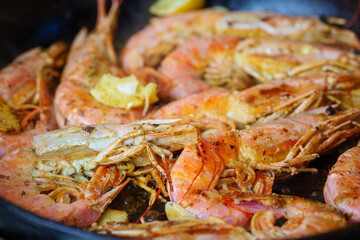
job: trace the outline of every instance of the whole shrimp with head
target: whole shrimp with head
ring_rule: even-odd
[[[352,49],[360,49],[360,42],[355,33],[349,30],[332,26],[321,21],[319,17],[315,16],[297,16],[281,14],[269,12],[257,12],[236,11],[230,12],[216,22],[216,28],[218,33],[234,35],[240,36],[244,38],[261,38],[270,39],[268,38],[279,39],[296,40],[306,42],[340,46]]]
[[[107,124],[65,128],[35,136],[33,142],[33,149],[26,148],[17,150],[5,156],[0,163],[0,196],[19,206],[42,216],[71,225],[82,227],[88,226],[97,221],[105,209],[131,179],[140,187],[151,193],[150,202],[151,206],[158,198],[165,201],[164,197],[168,196],[164,182],[169,179],[169,168],[173,151],[181,150],[185,144],[195,142],[197,131],[193,126],[180,124],[178,120],[159,120],[157,121],[136,122],[128,124]],[[158,188],[153,190],[154,184]]]
[[[70,225],[80,227],[84,227],[88,226],[97,220],[104,209],[126,184],[129,180],[123,182],[124,177],[118,169],[114,166],[107,168],[99,168],[90,181],[86,181],[56,174],[47,171],[36,169],[39,162],[38,158],[34,152],[28,149],[19,149],[9,154],[4,156],[0,164],[0,173],[2,177],[0,184],[1,188],[0,193],[1,196],[11,202],[41,216]]]
[[[90,230],[102,234],[106,234],[110,233],[115,236],[125,238],[140,238],[163,239],[185,239],[189,240],[202,239],[232,239],[253,240],[257,239],[243,228],[226,223],[219,219],[206,220],[190,219],[185,220],[164,221],[146,222],[142,224],[124,223],[115,223],[99,226],[91,226]]]
[[[66,49],[65,43],[58,42],[51,45],[47,50],[41,50],[41,48],[34,48],[20,55],[9,65],[0,71],[0,117],[1,121],[0,126],[0,157],[11,151],[21,147],[30,146],[33,136],[56,128],[56,124],[53,112],[52,104],[47,85],[53,85],[52,81],[59,75],[58,70],[64,63],[64,53]]]
[[[177,48],[166,56],[161,63],[158,70],[169,79],[166,84],[168,89],[169,98],[176,99],[182,98],[192,94],[204,91],[214,87],[221,87],[228,88],[232,90],[241,90],[254,85],[256,81],[267,82],[272,80],[292,77],[313,75],[322,73],[349,74],[360,71],[360,59],[358,55],[346,50],[323,45],[272,39],[250,39],[242,40],[235,36],[216,36],[218,37],[197,38],[190,40]]]
[[[324,196],[326,203],[335,207],[346,217],[348,221],[353,223],[360,222],[360,207],[359,203],[360,185],[359,187],[360,177],[359,171],[360,167],[360,147],[356,146],[348,150],[344,153],[340,155],[337,161],[330,171],[326,182],[324,186]]]
[[[113,105],[109,103],[115,102],[107,99],[110,94],[103,90],[112,91],[116,91],[118,86],[107,86],[116,81],[123,83],[122,79],[116,78],[124,76],[118,66],[113,44],[113,37],[117,22],[117,17],[121,0],[114,1],[107,16],[105,10],[105,0],[98,0],[98,17],[96,27],[93,32],[88,34],[85,28],[80,31],[76,37],[71,47],[66,66],[62,75],[61,82],[57,89],[55,97],[56,118],[58,123],[61,127],[68,125],[93,124],[107,122],[123,123],[136,120],[143,116],[143,107],[137,107],[130,102],[123,107],[118,107],[123,105],[122,99],[118,100],[120,105]],[[133,85],[139,83],[135,80],[130,82],[130,88],[125,80],[125,83],[131,91],[138,88]],[[101,95],[94,95],[98,88]],[[117,97],[121,93],[117,92],[112,97]]]
[[[332,103],[340,104],[346,108],[353,107],[359,107],[358,94],[359,89],[360,77],[358,73],[351,74],[320,74],[309,76],[290,78],[260,84],[241,91],[228,91],[224,89],[215,88],[174,101],[162,107],[147,117],[155,119],[164,118],[180,118],[194,123],[202,130],[216,129],[219,130],[240,129],[261,123],[298,114],[302,112]]]
[[[331,26],[322,22],[316,17],[307,17],[283,15],[275,13],[248,12],[236,11],[230,12],[211,9],[202,10],[170,16],[151,19],[150,24],[131,37],[125,46],[120,56],[123,68],[126,73],[134,73],[138,70],[146,66],[157,68],[165,56],[174,49],[188,40],[194,37],[201,36],[228,35],[237,36],[243,38],[277,38],[343,46],[358,49],[360,48],[359,40],[353,32]]]
[[[278,177],[288,176],[301,172],[312,172],[317,170],[306,167],[309,162],[338,145],[347,139],[360,133],[360,128],[354,123],[360,116],[360,112],[357,108],[330,114],[326,112],[326,106],[302,114],[258,125],[245,130],[237,131],[226,131],[207,134],[195,144],[187,146],[179,157],[171,171],[172,187],[173,191],[170,191],[171,200],[179,204],[202,220],[211,216],[220,218],[231,224],[247,226],[253,213],[245,209],[253,203],[250,195],[248,204],[240,202],[238,207],[231,205],[224,192],[234,191],[245,193],[270,194],[275,173]],[[320,218],[315,220],[325,228],[327,216],[333,216],[337,227],[344,225],[345,221],[336,213],[323,206],[319,210]],[[311,220],[311,216],[304,206],[313,205],[311,201],[300,199],[300,208],[294,208],[290,211],[301,212]],[[281,196],[282,204],[275,207],[288,211],[292,204],[291,197],[288,202],[286,197]],[[265,195],[260,198],[272,202],[275,197],[270,195]],[[297,217],[292,213],[284,216],[291,219],[289,223],[295,221]],[[256,210],[267,210],[263,205]],[[302,224],[293,226],[295,231]],[[330,230],[324,228],[318,232]],[[259,201],[254,195],[254,202]],[[235,196],[232,201],[237,201]],[[301,234],[306,235],[306,231]]]
[[[329,72],[337,74],[351,73],[360,71],[360,56],[348,50],[342,49],[336,47],[302,42],[298,41],[271,39],[246,39],[238,44],[234,57],[237,64],[241,67],[249,74],[261,82],[266,82],[287,77],[296,76],[313,75],[314,73]]]

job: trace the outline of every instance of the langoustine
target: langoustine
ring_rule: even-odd
[[[9,154],[5,155],[1,160],[0,165],[0,173],[1,177],[0,184],[0,196],[15,204],[41,216],[70,225],[81,227],[88,226],[97,220],[104,209],[126,184],[129,180],[122,182],[124,177],[116,167],[103,168],[93,175],[93,178],[88,182],[69,177],[54,174],[37,169],[38,159],[34,152],[28,149],[18,149]],[[48,195],[44,193],[50,192]]]
[[[146,66],[155,67],[159,66],[162,58],[168,54],[171,50],[195,36],[232,35],[244,38],[273,38],[288,39],[327,44],[343,46],[359,49],[360,46],[359,41],[355,34],[349,30],[341,29],[323,23],[316,17],[298,17],[273,13],[264,13],[244,12],[238,11],[230,12],[208,9],[166,17],[152,19],[149,25],[130,38],[123,50],[121,54],[121,59],[122,65],[126,73],[133,73]],[[153,41],[148,41],[148,39],[153,39]]]
[[[0,103],[2,111],[2,119],[0,135],[1,142],[0,147],[0,157],[20,147],[30,146],[32,138],[36,135],[56,128],[56,123],[53,114],[52,104],[47,84],[51,85],[53,80],[59,75],[58,70],[64,63],[64,53],[66,49],[66,45],[58,41],[45,50],[38,48],[31,49],[18,57],[9,65],[0,71]],[[9,115],[13,117],[11,121],[10,127],[6,126]]]
[[[360,189],[359,184],[360,178],[359,171],[360,167],[359,163],[360,157],[360,147],[356,146],[348,150],[341,155],[339,157],[337,161],[330,171],[326,182],[324,186],[324,196],[326,203],[333,206],[339,210],[346,217],[349,222],[360,222],[360,210],[359,199]]]
[[[124,186],[132,179],[136,185],[151,193],[150,206],[158,199],[163,199],[159,191],[162,191],[163,196],[168,196],[164,183],[169,177],[168,169],[172,156],[172,152],[183,148],[185,144],[190,143],[196,140],[197,131],[193,126],[180,124],[178,120],[159,120],[155,121],[136,122],[128,124],[109,124],[72,127],[53,131],[35,136],[33,142],[33,149],[19,149],[3,157],[0,163],[0,196],[19,206],[42,216],[71,225],[82,227],[88,226],[97,221],[103,211],[119,193]],[[154,184],[158,189],[152,189]]]
[[[186,146],[171,170],[172,187],[174,191],[170,191],[171,200],[179,204],[201,219],[205,219],[210,216],[218,217],[231,224],[247,226],[252,212],[243,211],[238,207],[234,207],[223,201],[223,192],[232,191],[239,191],[246,193],[270,194],[274,177],[271,173],[279,173],[295,174],[302,171],[313,171],[314,169],[303,168],[312,160],[343,142],[348,138],[356,135],[360,132],[360,128],[353,121],[359,118],[359,110],[355,109],[339,112],[333,115],[327,113],[324,107],[298,115],[258,125],[242,131],[228,131],[211,133],[199,139],[198,143]],[[328,211],[326,207],[321,207],[320,211],[334,216],[339,220],[337,226],[341,226],[345,223],[340,216],[332,211]],[[301,198],[300,201],[305,206],[314,204]],[[279,198],[287,201],[287,197],[279,197]],[[267,199],[265,195],[259,199]],[[274,196],[269,196],[269,202]],[[253,201],[257,201],[255,195]],[[291,198],[288,207],[291,206]],[[270,172],[258,171],[265,170]]]
[[[188,121],[191,121],[200,128],[205,130],[213,128],[221,130],[236,129],[241,129],[251,125],[269,121],[284,117],[298,114],[307,110],[325,105],[331,103],[341,104],[347,107],[358,107],[357,95],[358,97],[359,74],[347,74],[341,75],[325,74],[316,75],[279,80],[257,85],[241,91],[229,91],[217,88],[205,91],[201,93],[192,95],[172,102],[151,113],[148,117],[156,119],[163,118],[181,118]]]
[[[243,191],[270,194],[274,174],[258,171],[251,171],[247,164],[236,159],[240,150],[235,146],[237,139],[231,136],[237,132],[221,132],[207,135],[204,139],[200,138],[199,152],[193,150],[198,144],[199,135],[197,129],[190,125],[184,125],[178,120],[149,120],[127,124],[108,124],[71,127],[35,136],[33,144],[34,150],[22,149],[5,156],[1,162],[0,195],[12,202],[43,216],[72,225],[87,226],[96,221],[106,206],[130,180],[125,177],[132,177],[135,184],[151,193],[150,206],[158,198],[161,191],[165,198],[169,192],[172,199],[186,205],[188,198],[192,200],[193,207],[206,216],[212,208],[205,210],[199,206],[198,201],[205,201],[206,205],[221,201],[221,192],[214,189],[217,185],[227,190],[238,189]],[[329,133],[328,144],[336,144],[358,132],[347,120],[356,118],[359,114],[357,110],[347,111],[343,117],[323,115],[324,107],[319,114],[313,112],[300,117],[309,122],[318,122],[331,117],[324,125],[333,130],[334,134]],[[249,214],[233,209],[229,220],[222,215],[230,210],[222,209],[221,216],[213,215],[231,223],[237,218],[235,223],[245,226],[249,223]],[[283,166],[272,170],[296,173],[291,167],[297,167],[309,160],[306,156],[311,155],[305,145],[304,152],[298,155],[303,158],[304,162],[289,160],[288,166]],[[172,152],[184,149],[175,165],[171,168]],[[206,161],[201,160],[202,150],[210,158]],[[157,185],[158,191],[148,186],[150,181]],[[168,181],[168,191],[165,190],[164,180]],[[226,164],[218,152],[227,157]],[[198,170],[191,171],[193,165],[198,165]],[[324,209],[320,209],[321,214],[329,214]],[[320,151],[323,145],[313,151]],[[225,136],[224,141],[216,141]],[[251,149],[245,149],[252,155]],[[311,204],[304,199],[304,204]],[[301,126],[300,128],[309,128],[309,126]],[[287,147],[286,138],[283,145]],[[318,131],[322,131],[320,123]],[[245,141],[244,145],[251,145]],[[197,199],[192,199],[195,194]]]

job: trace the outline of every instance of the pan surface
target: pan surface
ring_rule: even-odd
[[[81,27],[86,26],[93,29],[96,19],[96,0],[54,0],[50,1],[40,0],[20,0],[14,1],[0,0],[0,67],[5,66],[15,57],[24,51],[36,46],[46,47],[57,40],[63,40],[69,44]],[[34,215],[15,206],[0,198],[0,236],[6,239],[115,239],[109,237],[87,232],[60,224]],[[358,0],[304,0],[300,1],[276,0],[207,0],[208,6],[224,6],[230,9],[239,10],[270,11],[289,14],[304,15],[337,16],[349,20],[355,12],[358,4]],[[276,183],[273,189],[276,193],[296,195],[323,202],[322,190],[328,171],[335,162],[340,153],[344,151],[344,148],[329,155],[316,160],[311,166],[319,169],[319,173],[302,173],[288,180]],[[119,51],[128,38],[147,24],[152,15],[147,11],[153,0],[124,0],[120,13],[116,41],[116,47]],[[355,224],[333,232],[315,236],[307,239],[360,239],[360,224]],[[351,27],[360,37],[360,21]]]

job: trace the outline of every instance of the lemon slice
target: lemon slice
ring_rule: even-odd
[[[20,130],[20,125],[16,117],[12,112],[9,106],[5,103],[0,102],[0,131],[5,132],[16,131]]]
[[[168,219],[168,220],[172,221],[175,220],[183,220],[196,219],[196,217],[187,210],[178,204],[173,202],[167,202],[165,205],[165,212]]]
[[[102,214],[99,220],[98,221],[98,225],[107,225],[107,224],[112,222],[123,223],[127,223],[128,221],[128,214],[124,211],[117,210],[113,209],[106,209]]]
[[[157,0],[150,8],[150,12],[155,15],[160,16],[164,16],[176,13],[180,13],[190,11],[201,8],[205,6],[205,0]]]
[[[100,80],[94,88],[90,90],[91,95],[98,101],[107,106],[129,109],[136,107],[144,106],[144,112],[146,112],[150,104],[152,104],[158,101],[158,96],[157,98],[156,91],[157,85],[154,83],[150,83],[144,86],[139,81],[134,75],[122,78],[117,77],[110,74],[104,74]]]

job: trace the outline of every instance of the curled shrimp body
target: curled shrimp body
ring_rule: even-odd
[[[92,226],[89,230],[102,234],[110,233],[115,236],[120,237],[134,238],[169,239],[185,239],[189,240],[194,239],[242,239],[244,240],[256,238],[253,236],[244,229],[240,227],[234,226],[217,219],[216,221],[212,220],[181,220],[173,221],[147,222],[142,224],[120,223],[109,224],[104,226]]]
[[[324,187],[324,195],[326,203],[331,205],[337,208],[341,213],[345,215],[350,222],[360,222],[360,207],[359,198],[360,188],[359,183],[360,179],[359,172],[360,167],[359,163],[360,155],[360,146],[355,146],[357,147],[352,148],[341,155],[338,160],[329,173],[327,180]]]
[[[121,59],[122,65],[126,73],[133,73],[144,66],[158,67],[163,57],[165,56],[176,47],[195,36],[232,35],[244,38],[274,38],[287,39],[343,46],[358,49],[360,48],[359,40],[354,33],[348,30],[341,29],[322,23],[317,17],[301,17],[277,14],[275,13],[247,12],[235,11],[231,12],[219,11],[211,9],[207,9],[171,16],[152,19],[149,25],[131,37],[125,46],[121,54]]]
[[[120,5],[120,1],[113,1],[113,4],[107,16],[105,12],[105,0],[98,0],[98,18],[96,28],[92,33],[88,34],[86,29],[82,29],[78,34],[72,44],[65,69],[62,75],[61,84],[58,86],[55,97],[56,118],[58,123],[61,127],[68,125],[93,124],[105,122],[118,122],[122,123],[132,121],[142,117],[142,108],[136,108],[129,110],[118,108],[108,107],[95,100],[90,93],[90,89],[94,87],[103,75],[110,73],[117,76],[123,76],[123,74],[117,65],[116,60],[116,56],[113,45],[113,36],[117,20],[117,16]]]
[[[253,85],[253,82],[245,71],[236,64],[233,57],[237,45],[240,41],[239,37],[223,36],[222,37],[194,39],[182,45],[166,56],[159,67],[159,71],[169,78],[173,82],[172,87],[169,92],[173,99],[178,99],[196,93],[200,92],[215,86],[220,87],[225,87],[234,90],[240,90]]]
[[[238,12],[234,11],[227,14],[220,19],[216,24],[217,32],[222,33],[240,36],[244,38],[272,38],[298,40],[309,42],[334,45],[358,49],[360,48],[360,43],[355,33],[349,30],[335,27],[322,22],[317,16],[297,16],[285,15],[268,12]]]
[[[116,167],[104,168],[98,171],[88,183],[83,181],[72,178],[60,177],[54,175],[53,181],[44,181],[49,179],[46,174],[36,174],[37,157],[33,152],[27,149],[19,149],[1,158],[0,169],[1,178],[0,183],[0,195],[7,200],[32,212],[44,217],[70,225],[81,227],[88,226],[94,222],[100,217],[101,213],[111,201],[128,182],[121,183],[123,178]],[[48,195],[40,192],[54,190]],[[99,181],[108,181],[102,185],[98,183]],[[98,185],[95,192],[94,185]],[[112,191],[108,191],[110,186]],[[59,185],[54,187],[53,185]]]
[[[149,25],[131,37],[123,49],[120,57],[123,69],[127,73],[133,73],[146,66],[151,67],[158,67],[163,57],[164,57],[172,50],[179,45],[182,44],[192,37],[197,36],[209,36],[213,34],[213,27],[218,18],[224,15],[224,11],[219,11],[207,9],[161,18],[156,18],[152,19]],[[149,39],[153,39],[150,42]]]
[[[234,208],[249,214],[254,214],[251,220],[251,233],[259,239],[283,239],[296,238],[313,235],[326,232],[345,226],[346,222],[344,217],[337,213],[335,209],[324,204],[294,196],[278,195],[275,194],[267,195],[246,194],[234,191],[222,194],[222,199],[225,203]],[[280,227],[275,225],[275,220],[282,217],[288,220]]]
[[[235,91],[231,92],[224,89],[214,89],[208,90],[202,93],[192,95],[172,102],[162,107],[148,116],[155,119],[164,118],[182,118],[199,124],[199,126],[206,129],[213,128],[224,130],[244,127],[300,113],[310,109],[318,107],[334,101],[337,103],[346,102],[346,106],[358,106],[349,100],[343,100],[343,96],[354,95],[349,92],[358,88],[359,74],[336,75],[322,74],[317,75],[293,78],[274,81],[257,85],[241,91]]]
[[[211,86],[218,86],[225,87],[235,90],[240,90],[248,87],[254,84],[254,78],[261,82],[267,82],[276,79],[282,79],[287,77],[311,75],[326,72],[332,72],[336,74],[347,74],[360,71],[360,59],[358,55],[346,50],[323,45],[274,39],[247,39],[242,41],[238,38],[234,36],[221,36],[210,38],[194,39],[180,46],[165,57],[158,70],[174,82],[171,92],[175,98],[178,98],[207,89]]]
[[[329,46],[287,40],[269,39],[246,39],[238,44],[235,56],[235,61],[248,73],[261,82],[265,82],[290,76],[300,76],[323,72],[346,73],[360,71],[360,57],[350,51]]]
[[[299,115],[257,125],[246,130],[217,132],[208,134],[196,144],[187,146],[177,160],[171,171],[172,186],[173,190],[170,195],[172,201],[176,202],[201,219],[205,219],[210,216],[219,217],[231,224],[246,226],[250,217],[247,213],[232,207],[222,201],[221,192],[236,189],[246,192],[265,194],[270,194],[274,176],[271,172],[293,174],[303,171],[313,171],[315,170],[302,167],[323,153],[327,151],[360,132],[360,128],[351,122],[360,117],[360,110],[352,109],[330,115],[325,112],[326,108],[320,108]],[[258,171],[265,170],[269,172]]]
[[[48,90],[47,84],[50,84],[53,78],[58,76],[57,69],[63,65],[64,61],[63,57],[66,47],[64,43],[59,42],[52,45],[47,49],[43,50],[36,48],[29,50],[18,57],[9,65],[0,71],[0,105],[2,109],[8,107],[15,116],[14,121],[19,123],[17,129],[10,129],[7,131],[0,131],[0,157],[17,148],[31,145],[32,138],[36,135],[56,128],[56,123],[53,115],[51,99]]]
[[[108,107],[99,102],[91,96],[89,92],[78,86],[70,82],[64,82],[59,85],[56,92],[55,103],[56,118],[57,122],[60,127],[78,125],[85,124],[83,125],[102,123],[126,123],[143,117],[143,108],[134,108],[130,110],[127,110],[119,108]]]
[[[42,216],[71,225],[82,227],[88,226],[98,220],[104,210],[130,180],[133,180],[136,185],[151,193],[149,206],[153,204],[158,198],[162,200],[168,196],[164,182],[169,179],[169,163],[173,156],[172,152],[180,150],[187,144],[191,144],[196,141],[197,131],[193,126],[180,124],[178,120],[152,120],[125,124],[108,124],[71,127],[48,132],[34,137],[32,149],[28,148],[20,149],[4,156],[0,163],[0,196],[17,205]],[[157,191],[152,187],[157,186]]]

